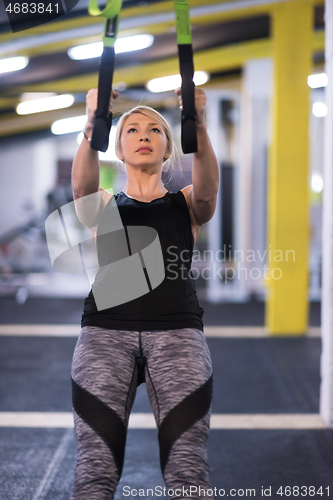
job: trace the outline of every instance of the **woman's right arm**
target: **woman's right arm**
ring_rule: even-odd
[[[110,196],[105,196],[107,192],[101,192],[99,186],[99,164],[98,151],[92,149],[89,141],[84,137],[79,146],[72,165],[72,183],[73,195],[75,202],[77,214],[81,222],[88,227],[92,225],[101,207],[101,203],[105,203]],[[91,140],[95,119],[95,114],[97,107],[98,89],[92,89],[88,91],[86,98],[86,104],[87,122],[84,130],[87,137]],[[113,104],[119,93],[113,90],[110,101],[109,112],[112,111]],[[84,198],[89,195],[94,195],[95,192],[97,195]]]
[[[72,169],[72,185],[74,198],[75,200],[82,197],[99,191],[99,165],[98,152],[92,149],[89,141],[84,137],[80,144],[74,159]],[[98,89],[92,89],[88,91],[86,98],[86,102],[87,122],[85,128],[85,135],[91,140],[95,119],[95,114],[97,106]],[[111,112],[114,100],[118,97],[118,92],[113,91],[110,102],[109,112]]]

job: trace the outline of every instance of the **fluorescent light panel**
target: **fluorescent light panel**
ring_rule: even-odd
[[[5,73],[20,70],[25,68],[28,64],[28,58],[19,56],[21,57],[15,57],[3,59],[0,59],[0,73]]]
[[[317,117],[325,117],[327,114],[327,107],[325,103],[321,102],[314,102],[312,108],[312,113]]]
[[[56,135],[60,135],[77,132],[82,131],[87,121],[87,115],[81,115],[79,116],[57,120],[52,124],[51,129],[52,133]]]
[[[117,39],[115,43],[115,53],[120,53],[132,51],[141,50],[150,47],[154,41],[154,37],[150,34],[144,34],[140,35],[136,35],[131,37],[125,37]]]
[[[125,37],[117,39],[115,43],[115,53],[117,54],[126,52],[130,51],[141,50],[148,47],[152,45],[154,41],[154,37],[149,34],[144,34],[140,35],[136,35],[131,37]],[[71,59],[78,60],[82,60],[101,56],[103,49],[103,42],[97,42],[95,43],[87,44],[70,48],[67,53]]]
[[[328,78],[326,74],[327,73],[318,73],[316,74],[310,75],[308,78],[308,85],[312,88],[319,88],[327,86],[328,82]]]
[[[70,48],[67,52],[69,57],[74,60],[81,60],[98,57],[101,56],[103,49],[103,42],[97,42],[95,43],[87,44]]]
[[[318,173],[313,173],[311,177],[311,190],[314,192],[319,193],[323,190],[324,184],[322,176]]]
[[[150,80],[147,84],[147,89],[150,91],[155,93],[168,91],[173,90],[181,86],[181,77],[179,74]],[[210,77],[208,73],[201,71],[195,71],[193,80],[196,86],[202,85],[208,81]]]
[[[53,92],[25,92],[20,95],[20,102],[22,102],[32,100],[39,99],[43,98],[56,96],[57,94]]]
[[[19,115],[24,115],[31,114],[53,110],[66,108],[71,106],[74,102],[74,96],[70,94],[64,94],[50,97],[46,97],[39,99],[35,99],[29,100],[22,102],[18,105],[16,110]]]

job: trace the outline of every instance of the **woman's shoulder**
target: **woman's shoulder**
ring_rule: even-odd
[[[180,191],[183,195],[185,199],[186,203],[189,213],[191,221],[191,225],[193,237],[195,242],[198,236],[200,229],[201,226],[197,221],[194,216],[191,204],[190,194],[193,186],[192,184],[187,186],[180,190]]]
[[[183,195],[187,203],[189,200],[189,194],[192,188],[192,184],[190,185],[189,185],[181,189],[180,191]]]
[[[113,193],[103,189],[99,187],[99,191],[89,194],[80,198],[75,198],[75,207],[77,215],[81,223],[85,225],[86,227],[91,228],[98,224],[99,217],[104,210],[106,206],[113,196]]]
[[[103,208],[104,208],[114,195],[112,190],[106,190],[100,187],[99,189],[100,201],[101,204]]]

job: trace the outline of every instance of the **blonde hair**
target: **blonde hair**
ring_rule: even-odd
[[[137,106],[126,112],[121,116],[117,124],[117,128],[115,142],[115,146],[116,154],[120,160],[120,154],[121,148],[120,143],[125,121],[127,120],[127,118],[133,114],[141,114],[150,118],[154,120],[159,123],[163,130],[165,134],[167,143],[166,148],[165,154],[164,165],[168,165],[167,166],[166,170],[163,166],[163,172],[164,174],[171,171],[171,173],[175,170],[176,158],[178,157],[173,138],[171,129],[168,123],[162,115],[154,109],[147,106],[141,105]]]

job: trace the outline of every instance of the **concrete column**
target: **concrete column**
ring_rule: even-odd
[[[45,196],[55,185],[57,164],[55,140],[51,138],[38,140],[23,140],[18,142],[17,139],[5,141],[1,144],[0,159],[1,168],[0,175],[0,235],[26,222],[36,215],[44,212],[46,200]]]
[[[220,164],[223,154],[221,143],[221,110],[220,101],[221,97],[219,92],[213,91],[207,91],[207,127],[211,142],[218,160]],[[216,211],[213,217],[208,224],[208,247],[212,252],[214,257],[221,248],[221,191],[220,189],[218,196]],[[207,284],[207,298],[213,302],[218,302],[221,298],[221,284],[218,279],[210,279]],[[214,273],[215,257],[213,261],[209,261],[204,264],[211,268],[211,273]]]
[[[268,181],[268,242],[270,273],[268,297],[266,311],[266,325],[271,334],[301,334],[306,332],[308,315],[308,258],[309,236],[309,190],[308,185],[309,139],[308,135],[309,119],[309,98],[310,90],[307,84],[307,78],[311,70],[312,62],[312,51],[311,42],[312,38],[313,8],[309,0],[295,0],[276,4],[273,14],[273,48],[274,70],[273,113],[273,139],[270,157]]]
[[[242,228],[244,251],[245,258],[242,264],[247,270],[247,277],[245,283],[246,291],[264,296],[265,286],[265,268],[267,252],[266,245],[267,158],[270,140],[270,102],[272,94],[272,77],[273,67],[271,58],[249,60],[243,67],[241,138],[241,159],[239,180],[241,195],[239,200],[240,204],[239,213],[239,224]]]
[[[208,245],[214,259],[205,262],[205,266],[210,268],[210,275],[214,278],[207,281],[207,299],[213,302],[222,302],[245,301],[248,297],[244,284],[245,280],[235,274],[235,279],[219,278],[218,272],[221,267],[229,267],[232,271],[233,267],[233,262],[229,262],[225,255],[225,249],[221,247],[221,235],[222,219],[221,215],[222,197],[220,188],[216,211],[213,217],[208,224]],[[232,99],[239,102],[239,94],[232,91],[207,90],[207,126],[209,135],[220,165],[225,160],[230,159],[227,150],[227,141],[223,134],[221,122],[221,102],[223,98],[228,99]],[[235,167],[236,172],[235,179],[234,195],[235,199],[234,205],[235,211],[234,236],[235,248],[242,248],[243,235],[237,208],[242,195],[239,189],[239,180],[238,169],[239,165],[238,154],[235,154]],[[234,141],[237,145],[237,151],[239,144],[239,137],[235,137]]]
[[[0,233],[1,235],[28,221],[34,213],[34,198],[32,193],[33,187],[32,162],[33,163],[31,146],[26,142],[14,143],[14,141],[3,141],[1,145],[0,156],[0,162],[1,166],[0,175]]]
[[[333,427],[333,201],[333,143],[332,139],[333,135],[333,0],[326,0],[325,27],[326,31],[325,36],[326,68],[326,72],[328,76],[328,85],[326,88],[326,103],[328,110],[325,123],[324,175],[323,212],[323,267],[322,274],[323,278],[322,289],[322,347],[321,370],[322,380],[321,387],[320,412],[327,425]]]
[[[34,206],[37,213],[42,213],[46,207],[46,195],[55,187],[57,178],[57,149],[56,142],[54,138],[44,139],[36,141],[32,144],[33,158],[32,166],[33,174],[33,189],[32,193],[34,201]]]

